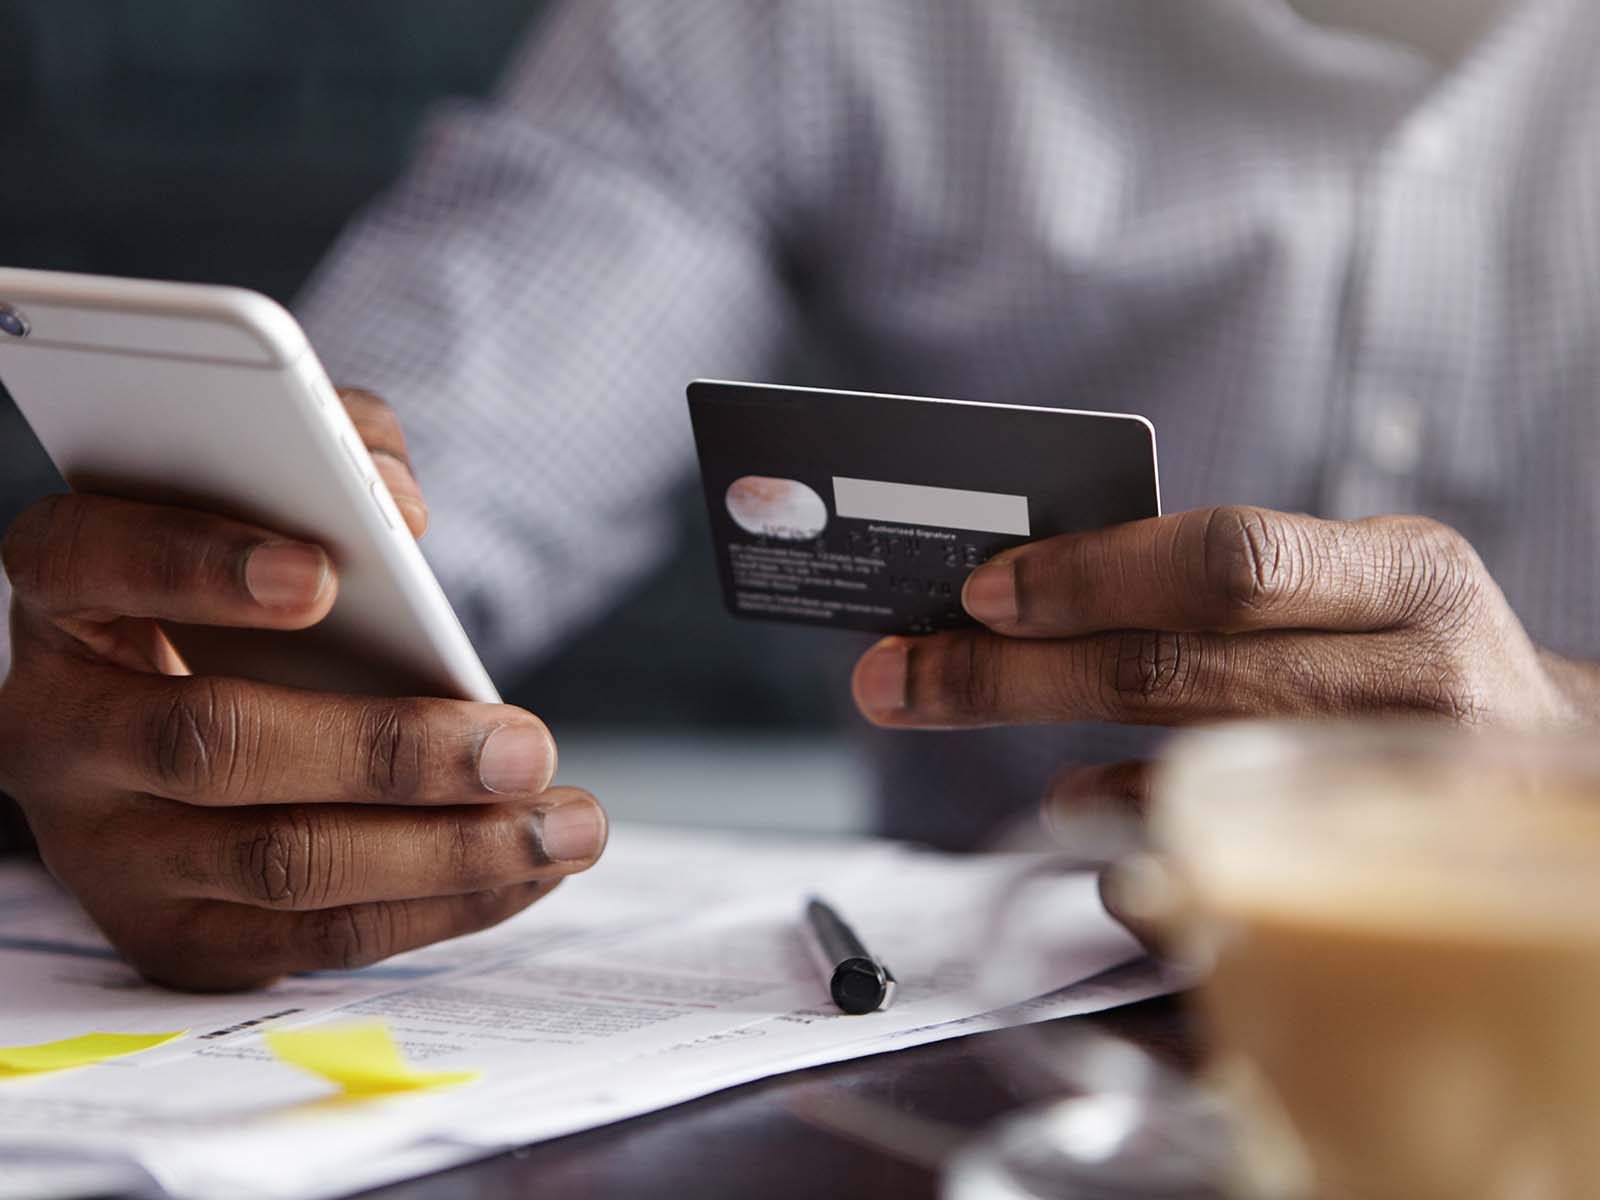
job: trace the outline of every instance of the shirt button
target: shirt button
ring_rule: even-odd
[[[1388,397],[1374,407],[1369,421],[1366,440],[1368,455],[1372,463],[1380,469],[1391,474],[1404,475],[1412,473],[1420,463],[1424,447],[1424,413],[1412,399],[1401,397]]]

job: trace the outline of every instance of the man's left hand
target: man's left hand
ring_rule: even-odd
[[[875,724],[907,728],[948,728],[1092,720],[1174,726],[1242,717],[1344,717],[1391,714],[1433,716],[1464,725],[1558,726],[1579,721],[1579,706],[1562,681],[1568,665],[1535,647],[1474,550],[1458,532],[1426,518],[1392,516],[1344,523],[1253,508],[1223,507],[1136,522],[1102,531],[1067,535],[1009,550],[975,571],[964,586],[963,605],[986,629],[881,641],[859,661],[853,683],[857,704]],[[1090,786],[1137,795],[1143,770],[1126,765],[1064,775],[1056,784],[1061,802]]]

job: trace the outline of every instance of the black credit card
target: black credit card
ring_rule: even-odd
[[[1138,416],[699,380],[687,390],[704,490],[727,607],[735,616],[886,634],[919,634],[972,625],[959,603],[962,586],[971,570],[1002,550],[1031,541],[1160,515],[1154,427]]]

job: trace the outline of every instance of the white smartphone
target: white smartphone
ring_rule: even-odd
[[[288,311],[262,295],[239,289],[0,268],[0,377],[65,479],[75,490],[207,510],[324,546],[338,567],[338,594],[332,613],[313,630],[286,633],[171,626],[170,635],[192,670],[306,688],[375,695],[422,695],[495,702],[499,695],[407,527],[306,337]]]

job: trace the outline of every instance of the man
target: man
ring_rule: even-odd
[[[429,546],[437,568],[489,658],[502,664],[548,645],[648,562],[663,533],[661,494],[691,467],[680,388],[693,375],[768,376],[797,327],[820,326],[852,386],[1003,402],[1127,409],[1151,416],[1161,436],[1168,518],[1024,548],[974,573],[964,600],[986,631],[878,644],[856,666],[854,696],[872,721],[890,728],[1050,725],[884,741],[896,801],[952,841],[977,819],[1037,798],[1058,765],[1143,752],[1143,738],[1083,721],[1169,726],[1244,714],[1426,714],[1464,723],[1583,727],[1600,715],[1600,477],[1600,83],[1592,70],[1600,16],[1586,0],[1283,3],[1278,0],[574,0],[513,71],[494,106],[452,112],[433,129],[411,178],[349,235],[302,310],[333,371],[394,401],[411,436],[437,525]],[[329,583],[315,552],[251,588],[251,556],[272,537],[190,516],[71,498],[26,515],[8,540],[17,662],[0,698],[0,787],[19,798],[51,863],[138,966],[183,986],[240,986],[301,966],[365,960],[506,915],[597,854],[604,828],[586,796],[544,792],[550,755],[530,716],[454,705],[290,698],[240,682],[150,679],[106,628],[149,639],[149,617],[314,622]],[[418,526],[424,513],[392,419],[369,397],[353,401]],[[1060,776],[1055,802],[1089,791],[1139,792],[1138,761]],[[485,735],[500,723],[526,732],[504,788],[489,786]],[[543,833],[544,812],[568,810],[590,835],[563,864]]]

